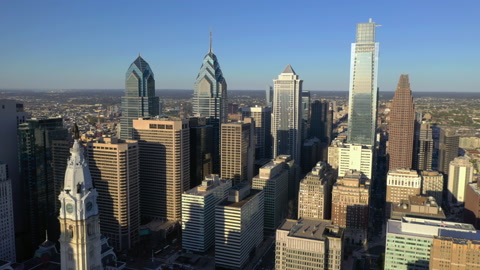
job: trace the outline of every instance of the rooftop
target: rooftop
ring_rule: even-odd
[[[337,237],[341,237],[343,233],[343,229],[337,226],[333,225],[331,220],[310,219],[302,218],[298,220],[286,219],[283,223],[278,229],[279,230],[290,231],[288,236],[293,237],[310,239],[315,240],[325,240],[327,236]]]
[[[250,189],[250,194],[242,200],[238,202],[232,202],[227,199],[226,199],[219,203],[219,206],[231,207],[240,208],[256,196],[259,193],[264,191],[262,190],[260,190]],[[233,187],[232,188],[232,189],[237,188],[238,184]]]

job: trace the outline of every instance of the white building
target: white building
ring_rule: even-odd
[[[0,228],[0,261],[16,262],[15,243],[14,220],[13,209],[13,203],[11,181],[8,176],[7,164],[0,162],[0,215],[1,219]]]
[[[372,179],[373,156],[374,152],[372,146],[365,145],[342,143],[337,141],[328,148],[329,154],[329,164],[334,164],[338,166],[338,176],[340,177],[344,176],[345,172],[349,170],[356,170],[362,172],[368,179]],[[329,153],[331,152],[337,151],[337,153]]]
[[[231,188],[228,198],[223,201],[216,207],[215,220],[215,262],[216,266],[230,269],[243,269],[248,262],[250,254],[254,254],[259,247],[263,240],[264,191],[251,189],[247,183],[240,183]]]
[[[448,183],[448,203],[464,203],[465,199],[465,192],[466,188],[469,183],[473,182],[473,165],[470,161],[470,158],[463,156],[457,157],[449,163]]]
[[[208,175],[202,182],[202,184],[187,191],[182,194],[182,247],[187,250],[198,252],[205,252],[214,245],[215,235],[215,209],[217,204],[228,196],[228,194],[233,182],[229,179],[219,179],[218,175]]]

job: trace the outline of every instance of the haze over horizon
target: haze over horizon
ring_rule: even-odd
[[[191,89],[209,45],[209,28],[213,28],[213,49],[218,58],[229,89],[261,90],[270,85],[287,64],[291,64],[295,71],[304,82],[304,89],[316,91],[347,91],[349,86],[351,45],[355,40],[356,23],[368,22],[369,17],[378,24],[376,41],[380,43],[379,72],[378,83],[381,92],[395,91],[400,74],[409,74],[413,92],[475,92],[479,90],[475,77],[480,56],[476,48],[480,38],[476,33],[480,18],[477,14],[480,4],[472,1],[442,2],[423,2],[408,0],[401,4],[382,1],[360,2],[321,2],[245,1],[240,2],[210,1],[203,2],[177,1],[162,2],[140,1],[133,2],[125,1],[108,2],[98,1],[66,2],[58,1],[5,1],[0,4],[0,30],[4,39],[0,45],[2,65],[0,72],[0,89],[124,89],[126,69],[140,53],[153,69],[157,89]]]

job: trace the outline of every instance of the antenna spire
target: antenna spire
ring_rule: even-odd
[[[212,29],[210,26],[210,42],[209,53],[212,53]]]

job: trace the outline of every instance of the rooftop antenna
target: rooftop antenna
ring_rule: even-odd
[[[46,241],[48,241],[48,230],[45,230],[46,237]]]
[[[209,53],[212,53],[212,29],[210,26],[210,42]]]

